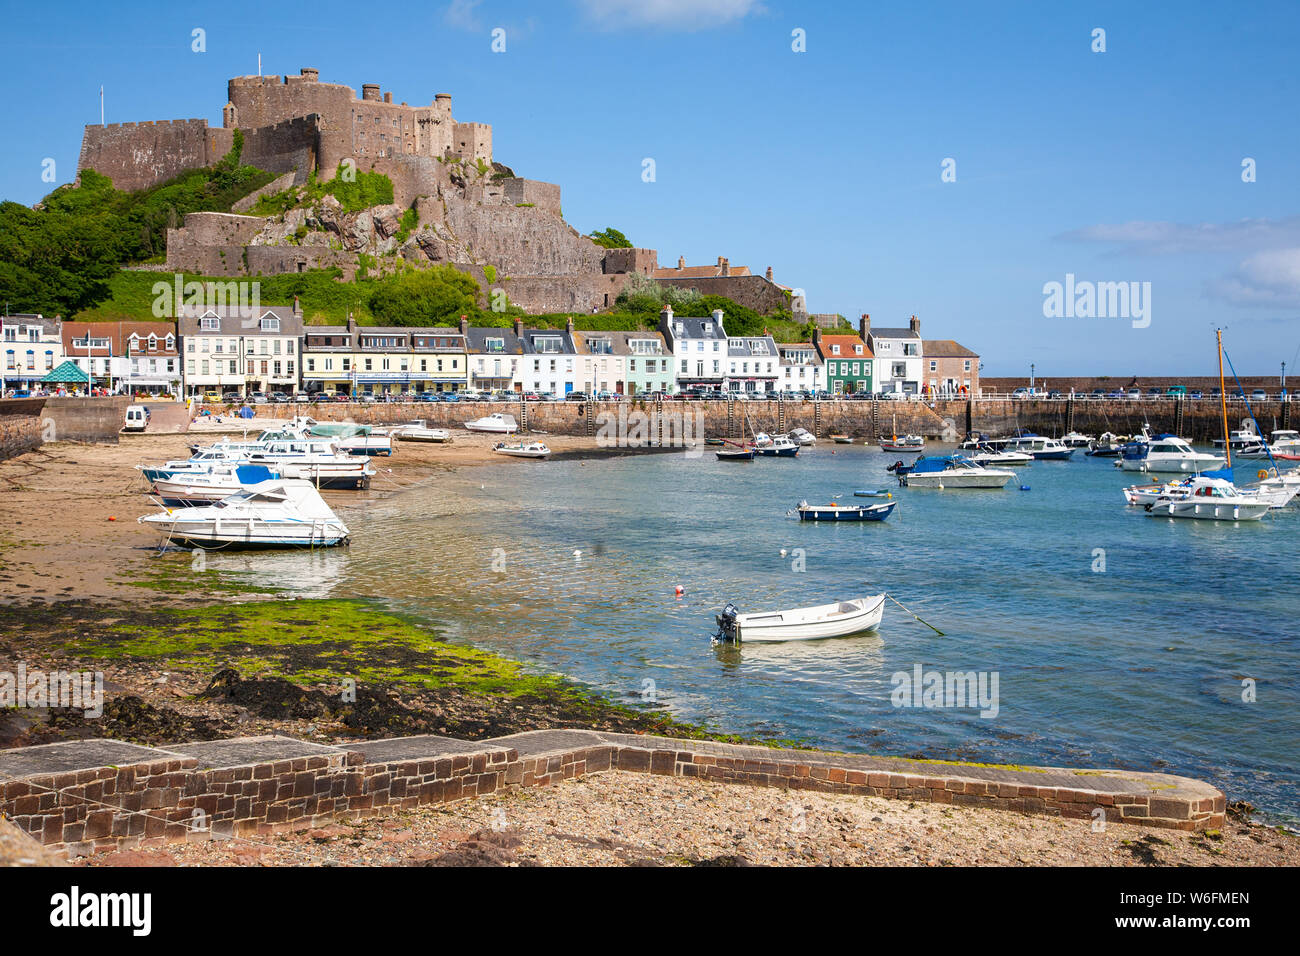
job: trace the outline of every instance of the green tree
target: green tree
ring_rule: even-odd
[[[631,248],[632,244],[622,232],[612,227],[608,227],[604,230],[593,230],[588,236],[597,244],[606,248]]]
[[[410,270],[375,281],[367,303],[369,310],[380,324],[404,326],[455,324],[461,314],[476,320],[481,314],[478,304],[479,287],[474,278],[447,264],[428,269]]]

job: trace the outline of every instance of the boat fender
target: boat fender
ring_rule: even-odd
[[[684,594],[684,589],[680,584],[675,587],[675,595],[679,597]]]
[[[1023,492],[1031,491],[1030,486],[1025,485],[1021,485],[1019,490]]]
[[[1260,480],[1265,480],[1269,475],[1269,471],[1262,469],[1257,472],[1257,478]]]

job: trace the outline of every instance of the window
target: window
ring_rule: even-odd
[[[932,360],[929,364],[930,371],[934,373],[937,369],[937,362]]]
[[[220,331],[220,319],[215,316],[205,316],[200,319],[200,330],[207,331]]]
[[[967,373],[971,371],[971,361],[966,359],[963,363],[963,371]]]
[[[831,347],[831,351],[833,355],[840,355],[840,346],[837,344],[833,344]]]
[[[485,350],[490,353],[499,353],[504,352],[504,338],[500,338],[490,337],[485,340]]]
[[[278,332],[280,329],[280,318],[271,316],[265,316],[260,321],[260,330],[266,332]]]

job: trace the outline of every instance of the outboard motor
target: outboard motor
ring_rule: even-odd
[[[887,467],[887,471],[894,473],[896,473],[900,467],[904,467],[904,460],[898,460],[893,464]]]
[[[717,640],[732,642],[737,641],[736,630],[736,620],[739,613],[738,609],[734,604],[729,602],[724,608],[721,614],[717,615],[715,619],[718,626]]]

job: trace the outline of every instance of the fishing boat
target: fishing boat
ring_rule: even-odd
[[[771,439],[768,443],[754,446],[757,454],[766,457],[796,457],[799,452],[799,446],[791,438],[784,436],[778,436]]]
[[[962,455],[953,454],[945,456],[921,456],[899,479],[901,484],[907,487],[932,488],[1001,488],[1018,476],[1014,471],[983,467]]]
[[[1103,433],[1095,440],[1089,444],[1085,454],[1092,457],[1118,457],[1122,452],[1124,445],[1128,443],[1128,439],[1108,431]]]
[[[812,446],[816,444],[817,439],[812,433],[801,427],[796,427],[789,432],[788,437],[802,447]]]
[[[350,532],[324,501],[312,482],[292,479],[273,479],[260,482],[209,505],[169,509],[139,518],[140,523],[153,527],[163,534],[167,542],[203,548],[325,547],[347,544]]]
[[[854,440],[851,436],[839,433],[833,433],[829,436],[833,442],[837,444],[853,444]]]
[[[1235,457],[1242,459],[1264,459],[1270,456],[1270,446],[1254,431],[1253,426],[1242,429],[1231,431],[1226,441],[1227,446]],[[1213,439],[1213,444],[1216,450],[1222,450],[1225,446],[1225,440],[1221,438]]]
[[[532,459],[546,459],[551,453],[550,448],[539,440],[526,443],[522,442],[514,443],[498,442],[493,448],[493,452],[513,457]]]
[[[720,446],[725,445],[728,443],[726,439],[714,437],[714,438],[705,438],[705,445],[710,446]]]
[[[717,459],[724,461],[753,461],[755,457],[755,449],[752,447],[735,447],[733,448],[724,448],[715,452]]]
[[[419,421],[404,425],[392,430],[391,434],[401,440],[406,441],[440,443],[450,443],[452,439],[450,431],[444,428],[430,427],[423,421]]]
[[[881,439],[878,444],[882,451],[900,453],[919,453],[925,450],[925,441],[922,436],[911,434],[900,437],[896,435],[889,439]]]
[[[1143,505],[1148,514],[1156,516],[1236,521],[1243,520],[1259,520],[1269,511],[1270,505],[1267,501],[1244,495],[1229,481],[1219,478],[1199,476],[1190,480],[1188,492],[1160,497],[1155,501]]]
[[[512,415],[498,412],[494,412],[484,417],[462,423],[467,430],[478,432],[499,433],[511,433],[518,430],[518,424]]]
[[[833,501],[826,505],[810,505],[805,501],[800,501],[795,509],[801,521],[881,521],[888,517],[897,504],[896,500],[884,503],[865,505],[842,505]]]
[[[810,640],[847,636],[875,629],[882,619],[885,594],[816,606],[769,612],[740,613],[734,604],[729,603],[716,618],[719,639],[736,643]]]
[[[1132,442],[1125,446],[1120,459],[1115,465],[1126,471],[1154,473],[1185,473],[1195,474],[1221,468],[1225,465],[1225,457],[1196,451],[1185,440],[1170,434],[1162,434],[1146,442]]]
[[[283,477],[279,470],[262,465],[240,464],[231,464],[224,467],[212,469],[203,473],[179,473],[170,477],[160,478],[153,483],[152,490],[165,505],[188,505],[218,501],[258,483]]]

